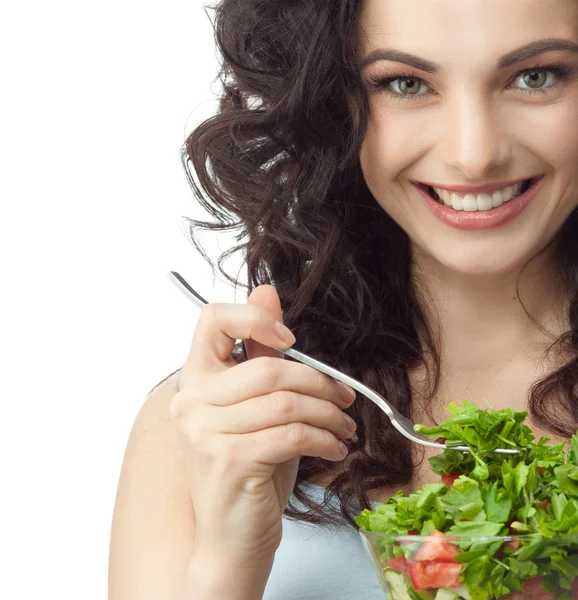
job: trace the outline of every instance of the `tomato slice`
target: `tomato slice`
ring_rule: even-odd
[[[556,595],[545,591],[542,585],[542,576],[535,576],[525,581],[524,584],[523,590],[519,592],[513,592],[504,598],[504,600],[523,600],[529,598],[533,600],[555,600]],[[577,589],[573,589],[573,594],[575,598]]]
[[[386,565],[391,568],[405,575],[409,576],[409,564],[408,560],[404,557],[399,557],[386,561]]]
[[[421,545],[413,557],[413,561],[430,561],[455,562],[455,556],[460,553],[459,547],[454,544],[444,541],[446,537],[444,533],[437,531],[433,531],[429,536],[436,538],[434,541],[426,542]]]
[[[448,487],[452,487],[453,483],[456,479],[460,477],[460,473],[458,472],[451,472],[453,473],[445,474],[441,474],[441,478],[442,482],[443,483]]]
[[[411,561],[409,564],[409,575],[413,586],[416,591],[425,590],[433,590],[439,588],[458,588],[461,584],[460,580],[461,564],[456,562],[427,561],[415,562]]]
[[[535,599],[542,600],[548,600],[556,598],[554,595],[544,590],[542,586],[542,576],[535,576],[525,581],[523,591],[524,596],[527,596]]]

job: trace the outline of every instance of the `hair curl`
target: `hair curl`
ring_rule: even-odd
[[[417,297],[410,270],[410,244],[406,234],[377,203],[366,185],[359,164],[359,154],[368,119],[368,100],[356,66],[354,35],[361,0],[220,0],[215,7],[215,40],[222,57],[219,75],[223,87],[218,114],[199,125],[190,135],[180,152],[191,188],[203,207],[217,220],[210,222],[188,219],[193,243],[202,255],[211,262],[194,237],[193,230],[240,230],[235,239],[240,243],[220,256],[217,267],[230,282],[240,284],[223,270],[223,262],[233,253],[244,249],[250,291],[260,284],[274,285],[280,297],[285,323],[295,333],[299,348],[380,391],[403,415],[410,416],[412,393],[407,370],[418,364],[428,365],[429,395],[435,394],[440,377],[440,358]],[[314,503],[301,491],[299,484],[327,471],[335,463],[314,457],[302,457],[294,493],[307,510],[303,512],[290,503],[285,516],[324,525],[345,521],[355,527],[353,517],[361,508],[370,508],[367,491],[386,486],[399,486],[411,482],[414,466],[409,442],[393,428],[385,414],[371,402],[357,401],[346,411],[358,422],[357,441],[350,441],[349,467],[329,484],[326,500],[336,495],[340,501],[340,513]],[[578,429],[578,358],[536,383],[530,391],[529,413],[535,423],[556,434],[569,437]],[[573,298],[569,312],[571,328],[556,344],[578,354],[578,213],[573,213],[557,236],[557,253]],[[245,360],[238,345],[233,355],[239,361]],[[199,188],[188,169],[190,162],[198,178]]]

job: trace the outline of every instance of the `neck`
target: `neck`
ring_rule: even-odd
[[[511,360],[518,355],[543,355],[557,338],[568,329],[567,314],[567,295],[557,265],[555,250],[552,246],[529,265],[514,271],[497,274],[472,275],[451,271],[433,259],[413,248],[413,275],[421,301],[422,308],[430,325],[443,364],[452,369],[476,369],[497,361]]]

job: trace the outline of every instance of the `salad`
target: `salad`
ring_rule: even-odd
[[[517,600],[525,598],[570,600],[578,597],[578,433],[572,437],[566,450],[564,442],[553,444],[545,436],[536,441],[531,429],[524,422],[527,413],[510,410],[478,409],[475,404],[465,400],[460,406],[453,402],[446,408],[450,418],[438,426],[415,425],[415,429],[433,439],[441,438],[448,447],[468,445],[470,453],[448,449],[429,459],[433,471],[441,476],[440,483],[424,485],[406,497],[399,491],[374,510],[364,510],[354,519],[362,532],[376,532],[389,535],[375,536],[379,549],[379,566],[392,600],[484,600],[502,598]],[[499,454],[491,452],[497,448],[516,448],[520,454]],[[424,543],[412,543],[412,536],[429,536]]]

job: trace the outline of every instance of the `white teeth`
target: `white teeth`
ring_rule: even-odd
[[[459,211],[459,210],[463,210],[462,202],[462,198],[457,194],[456,193],[452,193],[451,198],[451,204],[453,209]]]
[[[486,193],[482,193],[477,196],[477,209],[480,211],[484,211],[489,210],[493,208],[492,195]]]
[[[464,211],[472,212],[478,210],[476,196],[472,194],[467,194],[463,199],[462,203]]]
[[[451,199],[452,193],[446,190],[442,190],[442,194],[441,197],[444,202],[444,204],[451,206]]]
[[[501,190],[496,191],[492,193],[468,194],[462,194],[438,188],[433,188],[445,206],[450,207],[458,211],[462,210],[471,212],[476,211],[487,211],[496,208],[518,196],[522,187],[522,183],[518,183],[513,186],[509,186]]]

